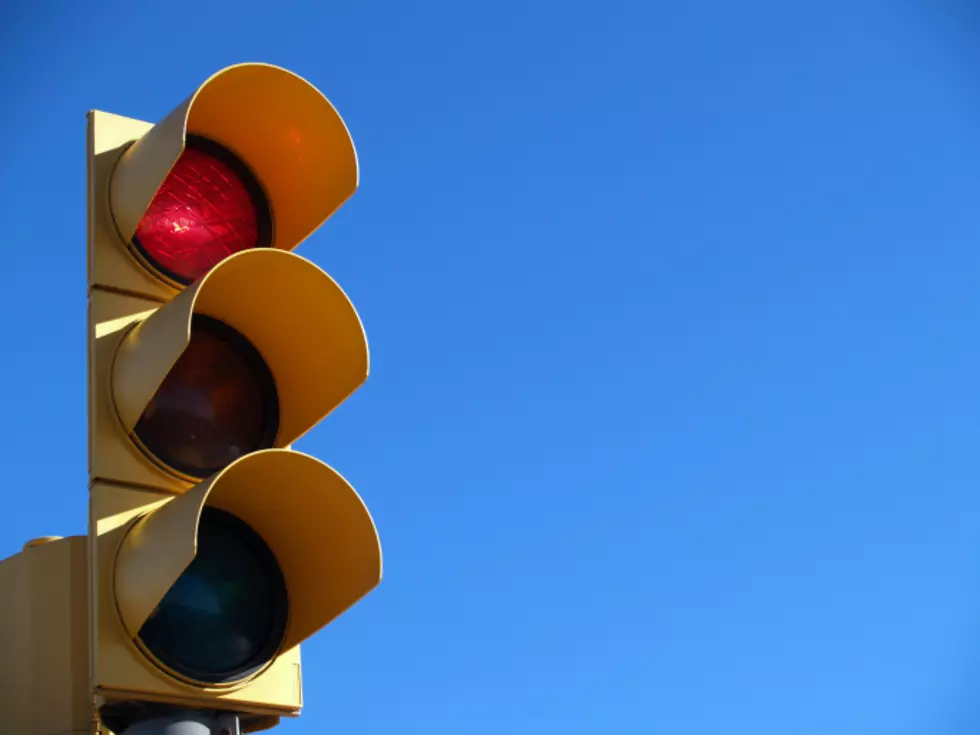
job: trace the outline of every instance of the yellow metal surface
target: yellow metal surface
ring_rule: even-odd
[[[142,626],[173,584],[195,557],[197,549],[197,529],[200,513],[211,484],[206,482],[200,484],[180,497],[182,502],[168,501],[138,520],[128,531],[118,551],[115,566],[113,586],[116,603],[122,622],[131,638],[135,638]]]
[[[188,99],[132,143],[119,158],[109,179],[109,196],[110,210],[118,233],[124,242],[128,243],[136,231],[140,221],[166,177],[184,149],[185,141],[185,125],[190,99]]]
[[[147,459],[123,428],[114,406],[110,381],[113,361],[121,339],[133,324],[154,313],[159,303],[130,296],[93,289],[89,304],[89,472],[92,480],[105,480],[181,493],[194,484],[165,471]]]
[[[67,735],[71,733],[89,733],[92,712],[87,673],[86,541],[82,535],[52,541],[33,547],[0,562],[0,638],[3,666],[0,670],[0,733],[15,735]]]
[[[299,644],[345,611],[379,583],[382,570],[380,542],[370,514],[354,489],[335,471],[315,458],[289,450],[273,449],[249,454],[182,496],[142,491],[100,483],[93,485],[90,498],[93,620],[92,689],[114,701],[135,698],[194,706],[210,706],[268,715],[296,716],[302,705]],[[140,626],[196,552],[197,522],[203,505],[212,505],[234,514],[255,529],[272,550],[283,571],[289,593],[290,615],[284,648],[271,665],[250,679],[231,686],[209,687],[181,680],[155,665],[134,640]]]
[[[248,338],[265,359],[275,379],[280,398],[280,426],[275,446],[284,447],[293,443],[338,406],[366,381],[369,369],[368,344],[362,323],[352,303],[342,289],[320,268],[292,253],[270,250],[252,250],[230,257],[210,273],[198,291],[194,311],[222,320]]]
[[[213,480],[207,503],[236,515],[256,530],[273,551],[283,571],[290,597],[290,612],[285,649],[297,645],[337,617],[379,584],[382,572],[382,559],[380,541],[369,511],[353,487],[336,471],[318,459],[290,450],[268,450],[248,455],[231,465]]]
[[[296,74],[275,66],[251,63],[232,66],[216,73],[157,125],[97,111],[89,114],[89,198],[95,213],[90,219],[90,285],[118,289],[165,301],[180,288],[161,274],[151,274],[130,246],[130,240],[149,204],[182,151],[188,133],[208,137],[232,151],[253,171],[270,201],[273,217],[273,247],[284,250],[293,250],[351,197],[358,186],[358,161],[352,139],[341,117],[320,91]]]
[[[352,139],[341,117],[321,92],[301,77],[276,66],[252,63],[233,66],[218,72],[203,84],[192,99],[187,115],[186,131],[213,139],[236,153],[251,169],[261,183],[272,205],[275,232],[274,247],[286,250],[295,248],[341,206],[355,191],[358,185],[358,162]]]
[[[64,537],[56,536],[42,536],[30,540],[23,545],[23,550],[36,547],[62,539]]]
[[[113,702],[133,700],[165,702],[180,706],[225,709],[265,716],[296,716],[302,707],[302,694],[296,672],[300,664],[300,652],[298,647],[286,651],[269,667],[254,678],[232,687],[212,688],[193,685],[173,677],[154,665],[134,641],[123,624],[114,593],[114,577],[118,557],[129,529],[136,520],[162,506],[175,496],[167,494],[141,491],[97,482],[92,486],[90,497],[90,556],[93,572],[91,583],[92,616],[90,685],[93,692],[106,699],[110,706]]]
[[[192,315],[197,312],[221,320],[245,336],[262,355],[275,379],[280,403],[280,428],[274,445],[280,448],[291,444],[345,400],[366,380],[369,368],[368,346],[361,321],[346,294],[325,272],[299,256],[283,251],[263,249],[242,252],[225,259],[204,277],[127,332],[119,344],[114,361],[111,380],[113,401],[125,432],[131,433],[144,409],[189,341]]]
[[[114,222],[109,202],[110,179],[120,157],[130,144],[152,129],[151,123],[93,110],[88,116],[88,164],[87,168],[88,194],[88,288],[99,287],[130,292],[159,302],[171,298],[176,290],[137,263],[126,244],[121,238]]]
[[[149,615],[196,554],[198,519],[205,504],[230,512],[251,526],[269,545],[282,568],[289,593],[290,613],[285,648],[293,648],[339,615],[380,583],[382,562],[380,542],[370,514],[354,489],[334,469],[314,458],[294,451],[270,449],[244,456],[207,481],[170,500],[131,527],[120,547],[115,569],[115,595],[123,625],[134,638]]]
[[[189,342],[191,333],[191,319],[196,294],[203,282],[199,281],[196,285],[182,292],[174,299],[151,313],[128,330],[121,340],[114,356],[110,382],[113,402],[126,434],[132,432],[144,410]]]
[[[123,676],[129,668],[139,664],[130,653],[131,647],[120,621],[114,598],[112,579],[118,547],[128,525],[141,515],[149,512],[171,496],[165,493],[145,491],[96,482],[90,487],[88,548],[89,562],[89,604],[90,616],[89,655],[89,686],[92,693],[101,694],[104,681]]]

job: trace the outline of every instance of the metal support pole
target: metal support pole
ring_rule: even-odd
[[[152,718],[134,724],[127,728],[121,735],[241,735],[240,724],[238,716],[233,714],[215,714],[192,711],[187,711]]]

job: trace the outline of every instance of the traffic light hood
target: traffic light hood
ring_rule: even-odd
[[[285,579],[289,601],[288,625],[281,650],[289,650],[332,621],[379,584],[382,572],[381,545],[370,513],[353,487],[335,470],[311,456],[288,450],[270,449],[248,455],[182,495],[175,496],[136,520],[123,537],[116,557],[113,582],[117,607],[128,634],[135,640],[144,623],[197,553],[198,520],[205,505],[231,513],[259,534],[275,555]]]
[[[220,320],[244,336],[262,356],[272,374],[279,397],[279,429],[273,446],[287,447],[327,415],[367,380],[370,355],[364,330],[356,310],[342,289],[320,268],[293,253],[270,249],[255,249],[231,255],[193,285],[137,323],[124,335],[116,351],[111,374],[112,400],[124,430],[132,436],[136,424],[173,365],[190,342],[192,317],[198,313]]]
[[[109,198],[112,216],[121,239],[129,244],[151,202],[184,149],[188,133],[217,142],[240,158],[258,179],[270,203],[273,217],[273,248],[292,250],[338,209],[354,193],[358,185],[358,162],[353,142],[344,121],[323,94],[303,78],[284,69],[267,64],[249,63],[229,67],[216,73],[165,118],[132,143],[119,158],[109,181]]]

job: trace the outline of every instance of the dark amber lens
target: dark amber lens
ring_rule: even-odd
[[[169,590],[140,630],[139,638],[149,651],[173,671],[201,682],[211,683],[228,682],[244,677],[269,661],[276,653],[284,635],[287,616],[287,594],[283,575],[273,554],[255,531],[235,516],[212,507],[204,507],[200,518],[197,555]]]
[[[172,368],[143,413],[135,428],[136,439],[159,461],[183,474],[203,478],[221,469],[245,454],[272,446],[278,429],[278,398],[271,373],[259,353],[243,336],[220,321],[195,314],[189,344]]]

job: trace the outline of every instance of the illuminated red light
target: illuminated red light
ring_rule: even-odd
[[[189,135],[186,147],[155,196],[138,226],[133,243],[153,268],[173,281],[186,285],[196,280],[225,258],[237,252],[271,245],[271,220],[268,204],[259,184],[245,166],[227,150],[210,141]]]

